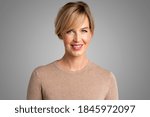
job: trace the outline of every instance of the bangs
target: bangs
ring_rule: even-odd
[[[64,32],[68,31],[68,30],[77,28],[81,26],[83,24],[86,17],[86,14],[81,14],[73,13],[72,16],[67,20],[69,21],[66,20],[67,23],[66,24],[64,28]]]

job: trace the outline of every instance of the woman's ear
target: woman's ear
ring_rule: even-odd
[[[63,37],[60,33],[58,36],[62,41]]]
[[[94,31],[91,31],[91,37],[93,37],[94,33]]]

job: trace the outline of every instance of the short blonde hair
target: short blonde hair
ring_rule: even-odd
[[[89,27],[92,33],[93,31],[94,33],[94,21],[89,7],[86,3],[79,1],[77,2],[70,2],[64,5],[59,11],[56,18],[55,23],[55,32],[57,36],[61,39],[62,39],[62,33],[63,33],[71,28],[78,26],[83,20],[84,22],[85,17],[87,17],[89,21]]]

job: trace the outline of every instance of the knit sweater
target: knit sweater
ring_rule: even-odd
[[[57,61],[52,62],[52,63],[35,68],[33,71],[29,82],[27,94],[27,99],[33,99],[58,100],[103,100],[107,99],[109,100],[118,99],[118,90],[117,86],[116,79],[112,72],[110,72],[91,62],[88,63],[83,69],[75,71],[69,71],[62,68],[57,64]]]

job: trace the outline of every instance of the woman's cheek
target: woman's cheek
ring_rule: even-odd
[[[84,41],[87,43],[89,43],[91,39],[91,36],[90,35],[86,35],[84,38]]]

